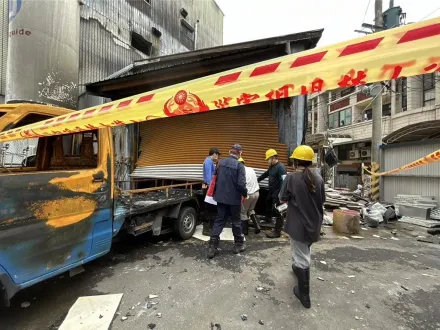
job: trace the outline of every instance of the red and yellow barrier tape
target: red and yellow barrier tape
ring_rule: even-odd
[[[0,142],[36,137],[57,135],[141,122],[149,120],[204,112],[253,103],[279,99],[337,88],[344,88],[373,82],[417,75],[440,70],[440,17],[430,20],[377,33],[328,47],[307,51],[270,60],[168,87],[80,111],[23,127],[0,133]]]
[[[373,172],[375,171],[370,171],[365,167],[364,166],[364,170],[368,173],[373,176],[383,176],[393,174],[404,171],[416,168],[425,165],[439,161],[440,161],[440,149],[438,150],[433,152],[428,155],[408,164],[402,166],[398,168],[389,171],[378,173]]]

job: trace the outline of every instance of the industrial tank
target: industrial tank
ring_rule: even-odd
[[[7,72],[6,99],[7,103],[28,102],[47,104],[76,109],[78,94],[80,11],[78,0],[9,0],[9,42],[7,64]]]

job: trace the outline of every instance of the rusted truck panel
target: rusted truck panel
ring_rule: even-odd
[[[113,229],[112,220],[113,199],[111,130],[102,129],[94,132],[65,135],[55,139],[39,138],[35,163],[20,168],[1,166],[0,174],[0,272],[6,273],[14,283],[2,283],[9,292],[25,287],[104,254],[110,250]],[[7,113],[0,118],[0,130],[17,127],[29,118],[51,117],[69,112],[63,109],[32,105],[0,108]]]
[[[59,136],[14,141],[10,143],[0,143],[0,300],[3,294],[6,305],[17,291],[102,256],[110,250],[112,239],[123,227],[129,234],[138,235],[152,230],[154,235],[162,234],[162,220],[172,220],[173,230],[185,239],[190,238],[195,230],[198,206],[197,193],[193,186],[202,185],[197,182],[139,189],[123,190],[116,188],[112,131],[109,127],[88,132],[69,133]],[[70,110],[32,104],[18,105],[0,105],[0,131],[20,127],[40,120],[51,121],[51,117],[70,113]],[[128,187],[137,185],[129,182]]]

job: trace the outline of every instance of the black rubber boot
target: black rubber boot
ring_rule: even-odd
[[[203,222],[203,229],[202,234],[205,236],[211,236],[211,229],[212,229],[210,225],[210,222]]]
[[[254,225],[255,229],[255,234],[259,234],[261,232],[261,228],[259,223],[257,219],[255,214],[251,215],[250,217]]]
[[[208,249],[207,257],[210,259],[214,258],[218,251],[219,241],[219,239],[213,238],[211,238],[209,242]]]
[[[293,289],[294,294],[305,308],[311,308],[310,291],[310,270],[308,269],[302,269],[293,267],[294,271],[296,270],[296,272],[298,279],[298,285],[294,287],[294,291]]]
[[[247,219],[246,221],[242,220],[242,233],[247,236],[249,233],[249,222]]]
[[[279,238],[281,235],[281,231],[283,223],[283,218],[280,216],[278,216],[276,220],[275,227],[271,232],[272,233],[266,234],[267,238]]]
[[[244,238],[242,236],[241,239],[235,239],[233,251],[234,254],[238,254],[245,251],[246,249],[244,242]]]

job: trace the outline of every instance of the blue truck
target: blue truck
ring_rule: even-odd
[[[121,184],[115,178],[115,163],[112,128],[103,128],[92,131],[0,143],[0,297],[5,305],[9,306],[10,300],[18,291],[64,272],[72,270],[109,252],[115,237],[122,233],[135,236],[149,232],[157,235],[172,231],[182,239],[189,239],[195,231],[198,217],[201,182],[162,183],[155,179],[131,182],[129,190],[121,190]],[[0,105],[0,132],[61,115],[70,114],[70,110],[35,104]]]

